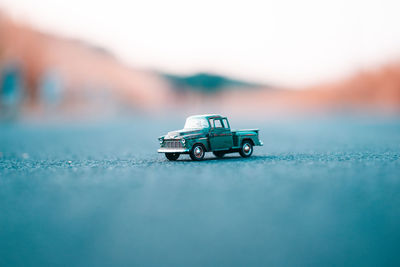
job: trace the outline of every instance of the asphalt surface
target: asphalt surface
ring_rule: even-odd
[[[0,266],[399,266],[400,222],[400,119],[342,118],[298,119],[275,121],[231,121],[231,125],[238,128],[261,128],[260,135],[265,145],[257,148],[250,159],[241,159],[238,154],[232,154],[223,159],[215,159],[210,153],[203,162],[192,162],[187,155],[175,162],[170,162],[156,152],[158,145],[157,137],[169,131],[181,128],[184,122],[182,118],[165,120],[135,119],[90,123],[0,123]]]

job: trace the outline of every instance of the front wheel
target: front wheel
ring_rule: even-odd
[[[199,161],[203,159],[205,155],[205,151],[204,146],[200,144],[195,144],[190,152],[190,155],[191,159],[195,161]]]
[[[178,153],[165,153],[166,158],[171,161],[175,161],[179,158],[180,154]]]
[[[250,157],[252,155],[253,151],[253,146],[251,142],[246,140],[246,141],[243,142],[241,147],[239,151],[240,155],[245,158]]]

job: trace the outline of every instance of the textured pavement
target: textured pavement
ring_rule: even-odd
[[[210,153],[203,162],[192,162],[186,154],[176,162],[170,162],[156,152],[158,145],[157,137],[169,131],[181,128],[184,122],[182,118],[167,120],[141,119],[127,119],[108,122],[47,124],[29,123],[0,124],[0,266],[253,266],[399,266],[400,220],[400,120],[392,119],[340,118],[298,119],[275,121],[230,121],[235,128],[261,128],[260,137],[264,143],[264,147],[256,147],[252,158],[243,159],[237,154],[232,154],[223,159],[215,159]]]

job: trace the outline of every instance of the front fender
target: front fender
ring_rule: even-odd
[[[188,145],[186,147],[191,150],[194,144],[198,144],[199,143],[203,145],[205,147],[206,151],[210,151],[209,140],[208,142],[208,137],[201,137],[199,138],[187,139],[187,143]]]

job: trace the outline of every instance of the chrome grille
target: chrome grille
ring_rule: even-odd
[[[164,147],[169,148],[182,148],[183,146],[181,142],[180,141],[172,140],[166,140],[164,146]]]

